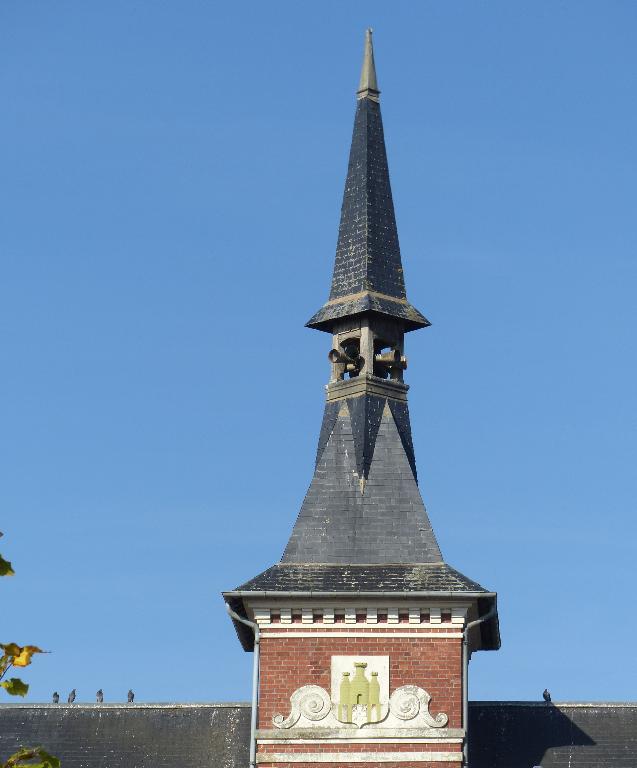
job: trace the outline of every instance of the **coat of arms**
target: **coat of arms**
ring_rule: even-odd
[[[387,713],[389,694],[389,656],[333,656],[331,662],[332,678],[331,699],[334,706],[336,719],[343,723],[353,723],[357,725],[380,722]]]

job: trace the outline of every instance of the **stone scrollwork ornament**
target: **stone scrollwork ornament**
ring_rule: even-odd
[[[431,696],[423,689],[414,685],[406,685],[395,690],[390,697],[389,704],[390,715],[402,721],[408,721],[417,719],[425,726],[431,728],[442,728],[448,723],[448,715],[444,713],[438,713],[435,717],[430,714],[429,707]]]
[[[296,690],[290,697],[291,711],[287,718],[280,714],[273,716],[273,724],[279,728],[291,728],[303,717],[313,723],[325,719],[331,712],[332,706],[329,694],[322,687],[315,685],[306,685]]]

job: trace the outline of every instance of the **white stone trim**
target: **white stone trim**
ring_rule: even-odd
[[[261,635],[261,639],[288,638],[331,638],[335,637],[380,638],[386,639],[391,638],[418,637],[447,638],[462,639],[463,633],[459,631],[439,631],[435,632],[412,628],[412,631],[395,631],[391,632],[373,631],[358,631],[354,630],[344,631],[335,630],[327,631],[314,630],[302,631],[291,630],[280,632],[270,630],[264,631]]]
[[[305,741],[311,743],[317,740],[323,742],[336,744],[340,741],[350,742],[354,738],[370,739],[400,743],[423,740],[433,742],[441,741],[452,743],[461,742],[465,735],[464,728],[451,728],[405,727],[393,728],[366,726],[361,730],[349,728],[311,727],[295,727],[285,730],[281,730],[277,728],[257,729],[257,739],[274,743],[281,741]]]
[[[311,753],[265,753],[257,754],[257,763],[362,763],[415,762],[429,763],[436,762],[461,762],[463,758],[462,752],[418,752],[414,751],[404,752],[324,752]]]
[[[433,630],[462,631],[463,626],[459,624],[454,624],[447,622],[442,622],[439,624],[432,624],[427,622],[418,624],[406,623],[389,624],[386,622],[371,622],[366,619],[365,623],[355,622],[346,623],[346,626],[351,626],[356,623],[361,630],[367,628],[377,630],[383,630],[392,631],[403,627],[408,630],[418,631],[419,630]],[[315,629],[319,631],[334,627],[334,628],[343,627],[343,621],[336,625],[336,622],[317,622],[314,616],[315,621],[311,625],[302,621],[309,628]],[[286,626],[294,622],[290,621],[285,624],[282,622],[270,622],[264,625],[269,630],[275,630],[280,629],[281,625]]]
[[[256,608],[254,611],[254,618],[256,622],[259,626],[268,625],[271,623],[271,608]]]
[[[296,738],[287,738],[283,739],[257,739],[257,744],[270,745],[280,744],[284,745],[291,744],[336,744],[335,739],[330,739],[318,738],[314,739]],[[401,744],[405,743],[406,739],[384,738],[347,738],[347,744]],[[409,738],[407,741],[414,744],[462,744],[463,738]]]
[[[293,624],[293,617],[301,617],[301,624],[335,624],[335,614],[343,616],[346,624],[359,623],[357,617],[363,617],[362,624],[373,625],[393,625],[401,623],[401,616],[408,615],[408,623],[412,625],[437,626],[441,624],[453,624],[455,628],[465,623],[469,607],[469,604],[453,605],[420,605],[396,603],[392,604],[362,604],[352,601],[345,601],[337,605],[320,606],[296,605],[279,605],[275,602],[265,606],[261,604],[251,608],[254,619],[259,626],[269,626],[277,619],[273,614],[279,614],[281,624]],[[441,620],[444,614],[445,621]]]

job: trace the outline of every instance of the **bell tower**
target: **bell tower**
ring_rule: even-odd
[[[255,734],[255,762],[268,768],[311,766],[442,766],[466,764],[468,661],[473,651],[497,649],[500,642],[495,595],[445,563],[419,491],[407,398],[405,334],[431,324],[407,299],[389,176],[371,32],[367,30],[330,295],[306,326],[331,334],[327,396],[312,480],[280,562],[236,589],[223,594],[245,650],[260,650],[255,669],[258,682],[258,720]]]

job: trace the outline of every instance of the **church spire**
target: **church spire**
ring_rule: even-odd
[[[341,318],[370,313],[396,319],[401,322],[406,331],[428,326],[428,320],[408,302],[405,286],[386,152],[371,34],[368,28],[366,35],[364,54],[347,175],[343,197],[336,254],[329,301],[306,323],[308,327],[329,332]]]
[[[430,324],[407,300],[386,155],[370,29],[367,30],[361,78],[329,300],[307,325],[332,334],[331,373],[319,442],[314,476],[284,554],[282,563],[441,563],[443,559],[418,489],[416,466],[403,373],[408,364],[404,352],[404,333]]]

